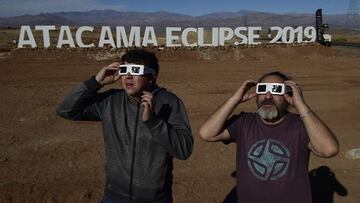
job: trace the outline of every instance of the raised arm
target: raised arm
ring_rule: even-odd
[[[97,93],[101,86],[100,86],[93,77],[73,89],[69,96],[68,94],[62,103],[60,103],[56,111],[57,115],[63,118],[70,120],[93,121],[99,121],[101,116],[100,115],[99,107],[100,106],[96,105],[98,99],[100,98]]]
[[[285,84],[291,87],[293,93],[292,97],[285,95],[285,97],[290,104],[296,108],[300,116],[303,121],[304,125],[309,136],[310,142],[308,146],[311,151],[316,155],[320,157],[329,158],[334,156],[338,154],[339,150],[339,144],[337,138],[324,122],[315,114],[305,102],[301,91],[300,87],[296,85],[296,83],[292,81],[285,81]]]
[[[58,115],[66,119],[75,120],[89,120],[96,121],[101,120],[100,111],[100,101],[106,97],[108,93],[97,93],[100,88],[105,85],[115,83],[120,77],[117,73],[119,63],[114,63],[107,66],[103,67],[96,76],[86,81],[80,85],[74,88],[73,90],[64,100],[58,107],[56,111]]]
[[[224,141],[230,141],[231,139],[230,135],[228,131],[225,127],[225,124],[231,114],[236,107],[236,106],[253,98],[256,96],[256,93],[248,93],[248,90],[252,87],[256,85],[256,81],[252,80],[246,80],[239,89],[214,112],[204,123],[199,130],[199,136],[204,140],[209,142]]]

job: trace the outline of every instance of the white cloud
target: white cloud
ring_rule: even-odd
[[[70,11],[80,11],[97,10],[110,9],[119,11],[126,10],[127,7],[123,5],[116,5],[102,4],[98,1],[94,0],[0,0],[0,17],[17,16],[27,14],[36,14],[49,12]]]

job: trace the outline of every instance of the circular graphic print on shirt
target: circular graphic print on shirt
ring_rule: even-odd
[[[270,139],[263,139],[253,144],[248,153],[247,158],[248,167],[249,167],[254,176],[261,180],[276,180],[280,178],[285,175],[288,169],[290,158],[290,154],[288,149],[280,142],[276,140]]]

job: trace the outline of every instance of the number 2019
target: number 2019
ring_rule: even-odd
[[[304,28],[300,26],[294,29],[293,27],[287,26],[283,28],[282,28],[278,26],[274,26],[270,28],[271,33],[275,30],[276,34],[269,43],[285,43],[287,44],[292,43],[313,42],[316,40],[316,30],[314,27],[310,26]]]

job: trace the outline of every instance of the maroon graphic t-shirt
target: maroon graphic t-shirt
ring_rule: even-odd
[[[298,115],[290,113],[287,114],[282,122],[276,125],[268,125],[263,122],[257,113],[242,113],[233,117],[230,120],[227,128],[233,140],[237,145],[236,165],[237,167],[237,188],[238,202],[245,203],[307,203],[311,202],[311,191],[308,173],[308,167],[310,151],[308,148],[309,139],[303,123]]]

